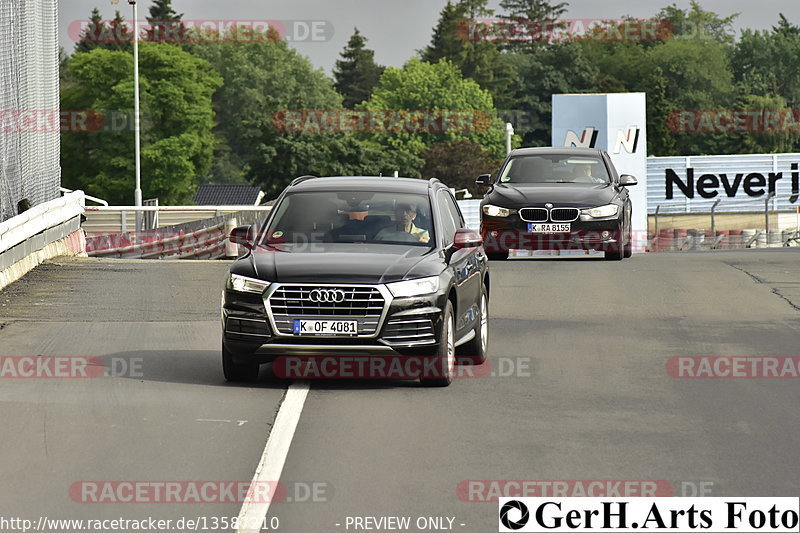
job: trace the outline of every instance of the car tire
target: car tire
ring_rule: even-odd
[[[485,286],[481,290],[480,304],[479,302],[480,315],[478,323],[475,328],[475,337],[471,340],[463,345],[458,347],[456,353],[460,364],[482,365],[486,359],[488,351],[488,296]]]
[[[619,230],[618,234],[620,237],[617,242],[612,245],[610,250],[605,250],[604,256],[605,260],[614,261],[621,261],[624,257],[624,226]]]
[[[504,251],[506,252],[487,252],[487,256],[490,261],[502,261],[507,260],[509,256],[509,251]]]
[[[632,255],[632,228],[629,226],[627,234],[627,238],[626,243],[624,247],[624,258],[630,258]]]
[[[222,359],[223,373],[226,381],[233,382],[255,382],[258,376],[260,366],[258,363],[246,364],[240,364],[235,362],[234,357],[234,353],[227,348],[224,342],[222,344]]]
[[[455,369],[455,360],[456,360],[454,343],[455,325],[454,321],[452,304],[448,299],[442,318],[443,322],[439,336],[439,344],[435,354],[427,356],[423,369],[423,373],[420,378],[420,382],[423,386],[432,387],[445,387],[450,385]],[[433,375],[429,375],[431,367],[433,370]]]

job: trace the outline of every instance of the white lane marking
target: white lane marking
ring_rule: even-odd
[[[255,474],[251,482],[251,489],[248,493],[256,496],[255,501],[246,498],[240,511],[237,531],[241,533],[259,533],[264,519],[269,511],[270,502],[258,501],[263,493],[257,487],[270,483],[278,484],[300,416],[309,390],[309,382],[293,382],[289,387],[279,409]],[[273,488],[271,495],[275,492]]]
[[[196,421],[201,422],[224,423],[230,423],[234,422],[234,421],[226,419],[196,419]],[[237,425],[240,427],[247,423],[249,421],[245,420],[236,420]]]

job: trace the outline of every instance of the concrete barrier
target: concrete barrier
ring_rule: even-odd
[[[0,224],[0,289],[18,279],[44,261],[55,257],[67,255],[86,256],[86,241],[80,225],[80,218],[84,211],[85,199],[83,191],[75,191],[57,199],[37,205],[27,211]]]

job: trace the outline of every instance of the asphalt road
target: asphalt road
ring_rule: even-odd
[[[800,440],[798,379],[678,379],[667,374],[666,361],[673,356],[800,356],[800,250],[787,249],[638,255],[620,263],[588,258],[514,260],[492,264],[490,363],[445,389],[424,389],[411,382],[313,381],[281,478],[292,500],[273,504],[269,515],[280,518],[280,532],[354,531],[354,517],[410,517],[414,532],[419,517],[450,517],[453,531],[497,532],[497,507],[480,490],[464,491],[466,480],[639,480],[664,482],[676,494],[702,486],[712,496],[790,496],[798,494],[797,444]],[[288,381],[273,380],[266,368],[256,386],[225,386],[219,366],[218,301],[226,264],[87,260],[42,266],[0,293],[0,355],[89,355],[112,361],[136,361],[142,366],[139,375],[90,379],[3,379],[0,385],[0,421],[3,431],[1,516],[82,518],[127,517],[237,516],[237,504],[84,504],[71,499],[68,487],[81,480],[251,480]]]

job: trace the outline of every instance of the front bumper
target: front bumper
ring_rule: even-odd
[[[419,297],[403,298],[393,298],[388,291],[384,291],[384,306],[373,333],[356,336],[303,336],[286,333],[286,328],[276,324],[273,308],[270,304],[271,289],[263,295],[243,293],[227,289],[223,292],[222,315],[223,338],[227,348],[233,353],[236,362],[270,362],[283,355],[351,354],[370,355],[406,355],[432,351],[436,349],[442,325],[442,313],[447,297],[444,291]],[[323,315],[302,315],[295,318],[310,319],[352,320],[354,316]]]
[[[484,215],[481,220],[481,232],[484,242],[484,247],[488,253],[504,253],[514,249],[531,250],[574,250],[617,251],[622,242],[622,220],[618,217],[595,220],[576,220],[571,223],[571,232],[549,234],[528,232],[528,222],[523,221],[516,215],[504,218],[489,217]]]

